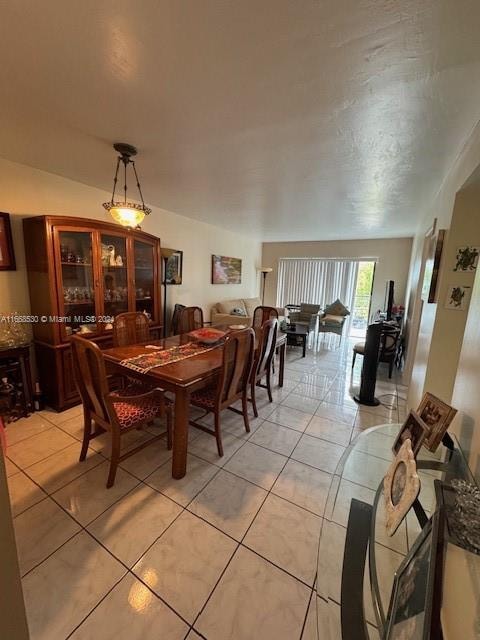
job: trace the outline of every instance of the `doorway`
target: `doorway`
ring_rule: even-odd
[[[351,317],[350,329],[349,336],[355,338],[365,338],[366,332],[369,322],[371,300],[375,268],[375,261],[360,261],[359,265]]]

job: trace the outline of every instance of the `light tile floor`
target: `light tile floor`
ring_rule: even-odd
[[[317,640],[317,601],[319,610],[318,629],[321,638],[339,638],[338,606],[330,600],[330,606],[315,594],[318,542],[333,471],[346,446],[363,428],[404,419],[406,389],[394,379],[390,382],[381,368],[378,391],[385,406],[359,409],[350,396],[352,385],[358,384],[362,358],[351,371],[351,343],[347,340],[338,348],[338,338],[325,336],[317,351],[309,350],[304,360],[299,349],[288,349],[284,388],[275,387],[273,404],[261,388],[258,393],[259,418],[251,421],[251,434],[245,434],[241,417],[227,411],[222,418],[225,457],[219,459],[213,437],[192,430],[189,440],[188,471],[185,478],[176,482],[170,476],[170,454],[161,442],[145,449],[121,464],[113,489],[105,489],[108,466],[108,438],[103,436],[92,443],[86,462],[78,463],[82,425],[80,406],[59,414],[47,410],[9,426],[7,471],[31,640],[179,639],[236,640]],[[364,466],[358,450],[347,469],[330,523],[334,544],[344,535],[350,497],[375,490],[379,479]],[[146,433],[133,432],[123,447],[132,447],[156,432],[154,427]],[[380,437],[372,453],[388,465],[388,454]],[[338,589],[341,564],[335,563],[330,589]]]

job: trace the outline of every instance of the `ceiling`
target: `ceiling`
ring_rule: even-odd
[[[146,203],[269,241],[408,236],[414,233],[422,213],[480,117],[480,3],[476,0],[273,0],[85,0],[81,2],[17,0],[0,4],[0,87],[0,156],[110,191],[115,158],[111,143],[124,140],[139,147],[138,166]]]

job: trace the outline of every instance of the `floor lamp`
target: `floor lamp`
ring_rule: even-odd
[[[163,285],[164,289],[163,302],[163,338],[166,338],[168,334],[167,331],[167,268],[168,260],[175,252],[175,250],[166,248],[161,248],[161,255],[163,263]]]
[[[260,267],[259,270],[262,274],[263,275],[262,290],[262,307],[264,304],[265,287],[267,274],[273,271],[273,268],[269,267]]]

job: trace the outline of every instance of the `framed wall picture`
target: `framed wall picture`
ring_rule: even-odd
[[[388,535],[393,536],[410,509],[418,495],[420,490],[420,480],[417,472],[415,459],[410,440],[406,439],[400,448],[384,478],[384,493],[386,517],[386,528]]]
[[[458,248],[456,254],[456,262],[455,266],[453,270],[461,272],[474,272],[477,268],[480,251],[480,247],[476,246],[464,246]]]
[[[406,639],[431,640],[441,637],[441,623],[440,614],[441,606],[445,518],[444,509],[439,508],[425,526],[395,574],[393,586],[387,618],[385,640],[401,640]]]
[[[212,284],[241,284],[242,259],[217,255],[212,255]]]
[[[427,426],[422,419],[416,412],[412,410],[407,417],[399,432],[392,448],[395,455],[398,453],[404,441],[408,439],[411,441],[412,450],[415,458],[423,443],[425,438],[429,431]]]
[[[432,303],[437,301],[437,288],[443,248],[446,231],[445,229],[439,229],[436,235],[432,236],[430,240],[429,248],[425,263],[424,276],[422,291],[422,299],[426,302]]]
[[[8,213],[0,212],[0,270],[15,270],[16,268],[13,241],[11,230],[10,217]]]
[[[417,410],[418,414],[426,426],[428,431],[423,443],[431,452],[435,452],[443,438],[449,426],[457,412],[457,410],[430,393],[425,393]]]
[[[169,256],[166,265],[166,284],[171,285],[182,285],[183,259],[183,251],[176,251]]]
[[[445,303],[445,309],[457,310],[462,311],[467,309],[469,300],[470,286],[452,285],[448,287],[447,297]]]

